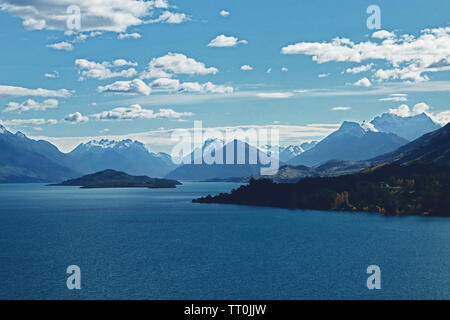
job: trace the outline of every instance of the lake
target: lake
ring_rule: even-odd
[[[240,185],[232,183],[187,183],[174,189],[80,189],[76,187],[48,187],[41,184],[0,184],[0,299],[392,299],[450,299],[450,219],[410,217],[386,217],[375,214],[308,211],[211,204],[192,204],[191,199],[213,193],[226,192]],[[77,264],[81,269],[81,290],[68,290],[66,286],[66,267]],[[367,290],[366,283],[368,276],[366,270],[369,265],[378,265],[381,269],[381,290]]]

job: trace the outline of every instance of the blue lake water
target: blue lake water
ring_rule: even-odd
[[[175,189],[105,189],[85,190],[74,187],[47,187],[41,184],[0,184],[0,299],[390,299],[450,299],[450,219],[409,217],[400,218],[360,213],[339,213],[191,203],[191,199],[211,193],[225,192],[239,185],[230,183],[187,183]],[[66,267],[73,264],[80,266],[82,289],[70,291],[66,286]],[[366,268],[374,264],[381,267],[381,290],[368,290],[366,286]]]

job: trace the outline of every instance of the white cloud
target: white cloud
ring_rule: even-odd
[[[448,111],[444,111],[434,114],[431,116],[433,120],[443,126],[450,122],[450,110],[446,110]]]
[[[47,78],[54,79],[59,77],[59,73],[56,71],[52,72],[54,73],[46,73],[43,75]]]
[[[47,45],[47,47],[57,50],[70,51],[72,51],[74,48],[72,44],[64,41],[61,42]]]
[[[174,13],[169,11],[165,11],[156,19],[146,21],[146,23],[159,23],[159,22],[171,24],[179,24],[190,20],[190,19],[186,14],[182,13]]]
[[[131,94],[140,94],[148,96],[151,92],[151,88],[145,84],[141,79],[135,79],[131,81],[117,81],[109,85],[103,86],[99,86],[96,91],[108,93]]]
[[[359,80],[352,84],[355,86],[361,86],[368,87],[372,86],[372,84],[369,79],[365,77],[366,78],[363,78]]]
[[[203,83],[203,84],[196,82],[187,82],[181,83],[178,79],[164,78],[159,78],[150,83],[150,86],[155,89],[159,89],[161,91],[174,91],[183,92],[206,93],[220,93],[224,94],[233,92],[233,88],[229,86],[220,85],[216,85],[210,82]]]
[[[164,78],[158,78],[151,82],[150,85],[153,88],[164,90],[174,91],[178,91],[178,90],[180,86],[180,82],[178,79]]]
[[[48,99],[40,103],[30,99],[27,100],[21,103],[13,102],[9,102],[6,106],[6,108],[2,111],[8,113],[8,112],[15,113],[20,113],[28,111],[44,111],[48,109],[57,108],[59,103],[58,104],[58,100],[52,99]]]
[[[282,54],[300,54],[312,56],[312,59],[318,63],[323,63],[332,61],[337,62],[355,62],[359,63],[366,60],[383,60],[389,65],[389,69],[378,69],[374,76],[380,81],[384,81],[390,79],[408,81],[426,81],[430,78],[423,73],[450,70],[450,65],[448,58],[450,55],[450,27],[422,30],[418,38],[411,35],[406,35],[396,36],[392,33],[388,34],[384,32],[375,33],[375,39],[382,38],[384,39],[381,43],[369,41],[356,43],[346,38],[336,38],[329,42],[301,42],[281,48]],[[386,36],[390,37],[385,39]]]
[[[409,117],[418,115],[424,113],[428,115],[433,121],[443,126],[450,122],[450,110],[445,110],[440,112],[434,113],[436,112],[431,112],[431,107],[423,102],[421,102],[414,105],[412,109],[406,104],[401,105],[397,108],[389,109],[389,113],[394,114],[401,117]]]
[[[20,126],[39,125],[44,125],[46,124],[53,125],[58,123],[58,121],[54,119],[50,119],[36,118],[34,119],[20,119],[0,120],[0,121],[3,125],[8,126]]]
[[[42,19],[38,20],[36,20],[33,18],[28,18],[28,19],[23,21],[22,26],[27,30],[43,30],[46,26],[46,21]],[[3,8],[0,4],[0,7],[3,11]]]
[[[124,59],[117,59],[112,62],[112,65],[116,67],[131,66],[137,66],[138,64],[139,63],[135,62],[128,61]]]
[[[190,116],[194,115],[190,112],[177,112],[172,109],[161,109],[157,112],[152,111],[154,110],[142,108],[139,104],[135,104],[128,107],[120,107],[107,111],[101,113],[89,115],[93,118],[97,120],[121,120],[144,119],[154,119],[158,118],[179,119],[185,116]]]
[[[323,74],[319,74],[318,77],[320,78],[324,78],[329,76],[330,74],[331,73],[327,73]]]
[[[132,77],[137,75],[137,71],[133,68],[126,69],[118,71],[113,71],[109,68],[114,67],[120,67],[132,65],[134,66],[138,64],[121,59],[117,59],[111,63],[109,62],[96,63],[98,62],[91,61],[84,59],[75,59],[75,67],[79,70],[80,76],[80,80],[83,80],[87,78],[91,78],[101,80],[117,77],[126,77],[124,78]]]
[[[76,36],[72,41],[72,43],[77,43],[84,42],[86,39],[95,37],[99,36],[103,34],[103,32],[98,31],[94,31],[87,33],[77,33],[73,31],[67,31],[66,30],[65,35],[76,35]]]
[[[268,99],[282,99],[289,98],[293,96],[293,93],[289,92],[260,92],[262,93],[257,93],[256,96],[261,98]]]
[[[397,108],[393,109],[389,109],[389,113],[394,114],[401,117],[408,117],[417,115],[422,113],[426,113],[430,110],[430,106],[423,102],[416,104],[411,110],[408,105],[405,104],[401,105]]]
[[[120,34],[119,34],[117,38],[120,40],[129,39],[137,39],[141,38],[141,34],[137,33],[122,33]]]
[[[386,30],[381,30],[377,31],[372,34],[372,38],[381,39],[387,39],[396,37],[394,32],[390,32]]]
[[[244,40],[240,40],[236,37],[232,36],[226,36],[222,34],[218,36],[209,42],[208,47],[233,47],[238,45],[239,44],[248,44],[248,41]]]
[[[233,88],[229,86],[220,85],[216,85],[210,82],[207,82],[203,84],[201,84],[197,82],[185,82],[180,85],[180,86],[179,90],[182,91],[187,92],[208,93],[221,93],[219,94],[231,93],[233,92]]]
[[[66,89],[55,90],[41,89],[43,88],[34,89],[30,89],[21,87],[4,85],[0,85],[0,98],[7,97],[19,97],[28,96],[51,97],[67,97],[71,96],[72,92]]]
[[[136,26],[151,22],[179,23],[188,20],[184,14],[165,11],[156,20],[146,21],[146,18],[150,17],[162,9],[167,10],[170,6],[167,0],[153,0],[149,1],[131,0],[123,0],[119,1],[113,0],[94,1],[90,0],[72,0],[68,1],[54,0],[48,0],[44,1],[38,0],[17,1],[9,0],[4,0],[0,5],[0,9],[10,13],[21,18],[23,27],[29,30],[67,30],[66,22],[69,16],[66,13],[69,5],[74,5],[79,7],[82,15],[80,29],[85,32],[90,31],[109,31],[123,33],[131,26]]]
[[[450,110],[447,110],[436,113],[430,111],[431,107],[425,103],[421,102],[414,105],[412,109],[406,104],[401,105],[397,108],[389,109],[389,113],[394,114],[401,117],[409,117],[424,113],[431,117],[433,121],[437,123],[442,125],[446,125],[450,120]]]
[[[288,72],[289,71],[287,67],[282,67],[281,70],[283,72]]]
[[[244,71],[250,71],[254,69],[249,65],[243,65],[239,68]]]
[[[230,12],[229,12],[225,10],[221,10],[219,13],[221,16],[226,17],[230,15]]]
[[[64,120],[73,124],[84,123],[88,122],[88,117],[84,116],[79,112],[74,112],[76,113],[70,114],[64,119]]]
[[[334,107],[330,109],[333,111],[346,111],[351,109],[351,107]]]
[[[218,69],[211,67],[206,67],[204,63],[199,62],[192,58],[189,58],[183,54],[177,53],[170,53],[163,56],[157,58],[153,58],[150,62],[146,70],[141,74],[141,78],[147,79],[148,78],[171,78],[175,74],[199,75],[216,74],[218,71]]]
[[[371,64],[363,65],[362,65],[358,67],[351,68],[347,68],[345,72],[348,73],[356,74],[369,71],[370,70],[371,70],[374,65],[373,63],[369,63]]]
[[[392,94],[385,98],[380,98],[379,101],[394,101],[398,102],[403,101],[408,101],[407,94]]]

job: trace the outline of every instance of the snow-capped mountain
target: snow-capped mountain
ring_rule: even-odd
[[[381,132],[392,133],[397,135],[410,141],[414,140],[423,135],[429,132],[439,129],[441,126],[433,121],[427,114],[423,113],[414,116],[404,117],[399,116],[391,113],[385,113],[376,117],[370,122],[374,128]]]
[[[221,163],[209,163],[204,156],[199,163],[189,162],[180,166],[168,174],[165,178],[190,181],[201,181],[217,179],[239,178],[248,177],[260,172],[262,167],[269,166],[261,160],[269,160],[264,152],[260,149],[238,140],[234,140],[222,145],[220,140],[206,140],[201,149],[205,152],[201,155],[208,155],[213,158],[221,156]],[[242,146],[245,153],[242,163],[238,159],[238,154]],[[256,155],[256,164],[249,160],[252,154]],[[187,157],[187,160],[198,159],[193,153]],[[232,151],[232,160],[230,164],[228,151]],[[280,165],[284,165],[281,161]]]
[[[361,125],[355,122],[344,121],[338,130],[334,132],[322,140],[314,147],[309,150],[302,153],[288,162],[292,165],[299,165],[314,166],[329,160],[348,160],[352,161],[365,160],[393,150],[407,143],[407,140],[391,133],[379,132],[369,124],[365,123]]]
[[[293,145],[287,146],[278,146],[278,157],[280,161],[285,162],[291,159],[305,151],[301,146]],[[219,139],[208,139],[203,142],[202,148],[202,155],[205,151],[207,152],[211,152],[214,150],[221,148],[226,145],[223,140]],[[271,145],[257,146],[251,145],[254,147],[265,153],[270,156],[272,154],[273,150]],[[309,143],[307,142],[302,144],[307,148],[314,146],[316,142],[311,142]],[[189,159],[189,156],[192,160],[193,156],[192,154],[184,158]],[[198,147],[196,151],[200,151]]]
[[[82,143],[75,148],[71,153],[73,154],[96,150],[97,151],[108,149],[121,150],[130,149],[134,149],[142,151],[147,151],[147,150],[144,144],[138,141],[134,141],[130,139],[123,140],[119,141],[110,140],[106,139],[99,140],[92,140],[86,143]]]
[[[6,134],[10,131],[7,131],[5,127],[0,124],[0,134]]]
[[[85,173],[91,173],[107,169],[112,169],[126,172],[133,175],[147,175],[153,177],[163,177],[177,166],[169,161],[170,155],[150,153],[143,143],[129,139],[118,141],[103,139],[101,140],[95,140],[80,144],[73,151],[68,154],[72,165],[76,170]]]
[[[280,147],[279,150],[279,159],[284,162],[286,162],[295,157],[299,155],[304,152],[304,149],[299,146],[293,145],[288,145],[290,146]]]
[[[288,146],[281,146],[277,147],[278,149],[278,159],[283,162],[286,162],[304,152],[303,148],[299,146],[294,145],[290,145]],[[273,151],[273,147],[269,145],[264,145],[266,146],[259,147],[260,150],[269,155],[271,155]]]
[[[209,153],[214,153],[214,150],[221,148],[224,146],[224,141],[220,139],[212,138],[208,139],[206,139],[203,143],[201,149],[198,147],[194,148],[192,152],[190,154],[186,155],[180,160],[179,158],[174,160],[187,164],[188,163],[194,163],[194,159],[195,157],[199,157],[201,158],[205,152],[205,151]]]

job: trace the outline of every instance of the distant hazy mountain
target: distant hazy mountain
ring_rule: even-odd
[[[304,152],[304,149],[299,146],[294,145],[290,145],[288,146],[279,146],[278,149],[278,157],[280,161],[285,162],[286,162]],[[266,145],[258,148],[265,153],[269,155],[272,153],[272,146],[268,145]]]
[[[300,147],[305,151],[307,151],[311,149],[317,145],[318,141],[312,141],[310,142],[306,142],[301,144]]]
[[[168,154],[163,152],[158,152],[160,153],[154,153],[155,156],[161,160],[168,166],[170,171],[176,168],[178,165],[175,164],[172,159],[171,155]]]
[[[0,149],[1,153],[0,160],[0,182],[4,183],[11,182],[54,182],[74,177],[81,174],[76,171],[64,166],[65,160],[65,155],[58,150],[55,146],[46,141],[38,141],[27,138],[23,133],[19,132],[13,134],[0,125]]]
[[[299,145],[280,146],[279,149],[279,157],[280,161],[287,163],[289,161],[294,158],[298,156],[302,153],[313,148],[318,142],[317,141],[313,141],[311,142],[306,142]],[[261,149],[268,154],[270,154],[270,149],[271,148],[267,148],[269,152],[264,149]]]
[[[266,167],[268,166],[262,165],[259,160],[266,156],[262,151],[246,143],[235,140],[220,148],[217,149],[209,140],[203,146],[202,150],[210,154],[214,157],[217,151],[218,152],[222,153],[222,162],[225,164],[208,164],[204,161],[200,164],[191,163],[182,165],[171,172],[165,177],[171,179],[194,181],[203,181],[217,179],[248,177],[260,173],[261,166]],[[242,162],[245,164],[238,164],[237,157],[238,143],[243,143],[245,151],[245,158]],[[226,164],[227,152],[227,148],[233,148],[234,151],[233,164]],[[256,164],[250,164],[249,157],[250,152],[255,152],[258,160]],[[197,159],[192,153],[187,159]]]
[[[141,142],[129,140],[114,141],[103,139],[99,141],[92,141],[78,145],[73,151],[68,154],[71,166],[80,172],[87,173],[92,173],[107,169],[112,169],[129,173],[135,175],[146,175],[154,177],[163,177],[177,166],[169,161],[170,156],[162,153],[158,154],[149,152],[145,146]]]
[[[375,117],[370,123],[374,126],[374,128],[381,132],[392,133],[397,135],[410,141],[414,140],[426,133],[439,129],[441,126],[433,121],[429,116],[424,113],[419,114],[414,116],[406,117],[401,117],[394,114],[389,113],[385,113],[380,116]]]
[[[290,160],[288,164],[296,165],[314,166],[330,160],[343,160],[356,161],[368,159],[384,153],[389,152],[407,143],[407,140],[391,133],[377,132],[372,130],[367,125],[363,127],[357,123],[345,121],[338,130],[326,137],[315,146],[309,150],[302,153],[298,156]]]
[[[279,159],[284,162],[288,162],[288,161],[304,152],[304,149],[299,146],[291,145],[288,146],[279,148]]]

